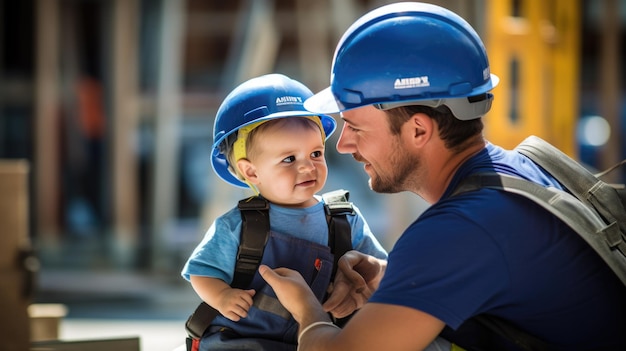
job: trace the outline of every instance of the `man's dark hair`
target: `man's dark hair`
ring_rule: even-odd
[[[466,147],[466,143],[472,142],[475,136],[482,134],[483,128],[482,118],[478,118],[471,120],[460,120],[455,117],[447,106],[443,105],[435,108],[421,105],[414,105],[410,106],[402,106],[385,111],[388,115],[391,132],[394,134],[399,134],[402,126],[416,113],[422,113],[427,115],[437,123],[439,130],[440,137],[444,142],[447,148],[457,152]]]

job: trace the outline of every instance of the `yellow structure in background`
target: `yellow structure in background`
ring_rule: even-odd
[[[571,156],[576,157],[575,139],[577,118],[580,66],[580,0],[491,0],[486,3],[486,25],[485,29],[486,41],[492,72],[501,78],[501,83],[495,90],[496,96],[492,109],[487,118],[485,133],[489,140],[511,149],[529,135],[534,134],[550,142]]]

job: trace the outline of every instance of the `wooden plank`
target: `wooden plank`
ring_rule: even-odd
[[[59,193],[59,168],[60,162],[58,142],[59,138],[59,97],[60,75],[59,48],[60,44],[59,37],[60,28],[59,23],[59,0],[37,0],[36,5],[36,15],[37,31],[35,37],[36,53],[35,82],[35,118],[34,122],[35,132],[34,176],[35,180],[35,215],[37,228],[34,228],[38,238],[46,241],[56,239],[59,233],[58,213]]]
[[[171,270],[165,259],[165,254],[168,231],[175,219],[176,189],[178,170],[180,127],[182,111],[181,105],[182,63],[186,1],[172,0],[163,0],[162,16],[163,16],[160,41],[160,65],[158,71],[157,102],[155,125],[155,148],[151,189],[153,196],[151,203],[152,255],[153,268]]]
[[[112,125],[113,129],[111,146],[112,158],[112,186],[113,194],[112,203],[113,223],[118,259],[122,262],[130,259],[138,239],[138,192],[137,181],[138,175],[137,156],[135,150],[135,137],[138,121],[138,71],[137,66],[138,62],[139,0],[116,0],[113,4],[113,31],[112,70],[113,74],[112,87]]]
[[[611,127],[611,135],[606,145],[600,153],[600,161],[598,167],[602,170],[606,169],[618,163],[622,158],[620,154],[620,145],[622,138],[620,124],[620,79],[621,75],[620,52],[620,28],[619,9],[620,3],[616,0],[607,0],[602,2],[602,8],[603,14],[601,22],[601,40],[600,65],[599,69],[600,73],[600,113],[607,121]],[[605,177],[606,181],[615,182],[619,182],[619,172],[612,172]]]
[[[3,350],[23,350],[28,345],[30,332],[27,311],[28,301],[30,297],[25,295],[24,289],[27,276],[18,262],[19,253],[29,246],[28,235],[28,163],[23,160],[2,160],[0,164],[0,213],[0,312],[0,339]]]
[[[130,337],[128,338],[104,339],[84,340],[66,341],[62,340],[40,341],[31,343],[30,351],[82,351],[86,350],[95,351],[108,351],[112,350],[119,351],[140,351],[140,341],[139,337]]]
[[[42,303],[36,303],[29,305],[27,310],[30,322],[30,341],[38,341],[55,340],[59,339],[61,322],[67,314],[67,307],[62,304],[58,304],[50,303],[46,304]]]

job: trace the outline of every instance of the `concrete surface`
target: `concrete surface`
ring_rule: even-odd
[[[67,306],[67,316],[61,320],[58,337],[63,340],[77,340],[131,337],[140,336],[141,351],[171,351],[184,344],[186,334],[184,328],[184,323],[200,301],[190,285],[176,275],[168,274],[158,276],[139,273],[119,272],[54,271],[43,271],[39,273],[35,303],[59,303]]]
[[[141,351],[172,351],[184,344],[185,337],[184,326],[184,321],[172,320],[130,320],[96,319],[66,318],[61,323],[60,331],[59,335],[61,340],[73,340],[96,339],[118,338],[139,336]]]

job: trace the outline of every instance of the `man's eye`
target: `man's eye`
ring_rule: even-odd
[[[285,158],[284,158],[282,162],[287,163],[293,163],[295,160],[295,156],[290,156]]]

